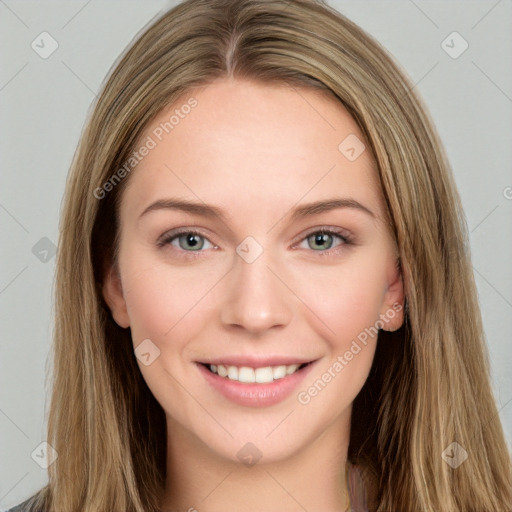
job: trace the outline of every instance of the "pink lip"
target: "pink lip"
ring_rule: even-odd
[[[250,407],[264,407],[276,404],[288,397],[298,386],[310,371],[315,362],[312,363],[290,375],[274,381],[270,383],[243,383],[232,380],[226,377],[222,377],[208,370],[203,364],[197,363],[196,365],[201,373],[209,384],[226,398],[239,405]],[[251,367],[276,366],[272,364],[264,364],[260,366],[259,364]],[[250,365],[240,365],[243,366],[252,366]]]

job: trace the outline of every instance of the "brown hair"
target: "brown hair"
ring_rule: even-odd
[[[104,273],[115,260],[118,206],[128,175],[99,200],[96,192],[128,158],[143,130],[159,111],[191,88],[227,76],[288,83],[296,87],[314,87],[332,93],[356,120],[375,158],[399,253],[406,298],[404,327],[393,333],[381,332],[370,377],[354,402],[349,457],[363,469],[372,500],[371,511],[503,511],[512,509],[510,457],[490,385],[489,364],[468,247],[467,227],[450,168],[433,124],[407,78],[383,48],[355,24],[320,0],[187,0],[160,17],[140,35],[115,66],[96,101],[81,138],[68,179],[61,220],[55,288],[56,314],[53,386],[48,424],[48,442],[58,451],[58,458],[49,468],[49,484],[34,497],[34,503],[56,512],[158,512],[165,479],[166,433],[164,412],[144,382],[135,360],[129,329],[121,329],[113,320],[101,294]],[[444,461],[441,454],[454,440],[467,450],[470,457],[455,470]]]

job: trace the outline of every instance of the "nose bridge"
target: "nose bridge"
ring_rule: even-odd
[[[222,320],[225,325],[239,325],[250,331],[256,332],[265,330],[277,325],[282,326],[290,322],[291,316],[291,302],[290,292],[275,274],[279,274],[280,265],[273,258],[273,251],[267,249],[253,237],[249,236],[237,246],[232,269],[229,278],[227,296],[223,303],[221,312]]]

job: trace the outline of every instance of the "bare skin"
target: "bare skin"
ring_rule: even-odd
[[[118,265],[107,275],[103,293],[119,326],[131,328],[134,349],[146,339],[161,352],[149,366],[137,359],[143,377],[166,414],[168,430],[168,475],[163,510],[209,512],[222,510],[254,512],[315,510],[343,512],[348,506],[345,473],[352,403],[368,376],[376,346],[376,335],[369,336],[356,353],[353,342],[380,319],[380,327],[392,331],[402,326],[404,312],[392,307],[403,302],[403,283],[397,267],[397,248],[384,223],[385,208],[374,162],[367,148],[353,162],[337,147],[351,133],[364,140],[356,124],[340,103],[314,90],[222,78],[184,95],[151,123],[141,141],[193,95],[198,105],[158,142],[132,173],[122,199],[120,213],[121,240]],[[238,405],[213,388],[201,372],[199,362],[230,356],[291,356],[314,362],[301,384],[277,404],[259,407]],[[169,208],[157,208],[140,215],[155,201],[173,197],[217,206],[226,212],[224,220]],[[338,198],[355,200],[371,212],[351,206],[340,207],[302,217],[292,217],[293,210],[305,204]],[[258,461],[251,466],[241,461],[239,450],[246,445]],[[236,252],[241,243],[254,256],[260,247],[262,253],[250,263]],[[158,245],[159,237],[181,227],[186,233]],[[329,382],[317,392],[307,390],[321,378]],[[319,237],[319,228],[330,228],[340,233]],[[192,241],[187,229],[201,232]]]

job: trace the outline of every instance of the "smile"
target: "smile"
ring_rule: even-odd
[[[240,366],[229,363],[221,359],[214,362],[197,362],[196,366],[203,377],[212,389],[235,404],[248,407],[266,407],[277,404],[289,397],[309,373],[317,361],[302,362],[298,361],[272,361],[273,363],[284,362],[289,364],[270,364],[268,360],[266,366],[258,365],[258,361],[239,361]]]

